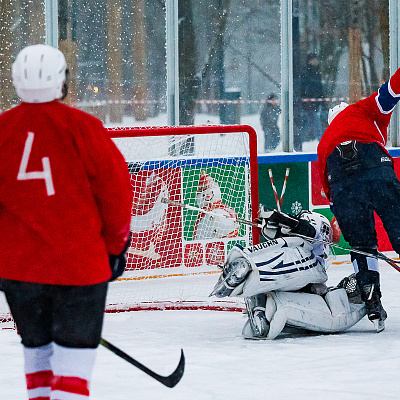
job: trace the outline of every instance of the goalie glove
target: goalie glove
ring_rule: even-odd
[[[126,264],[126,253],[131,243],[132,237],[132,232],[130,232],[128,239],[122,251],[119,255],[115,255],[109,254],[109,261],[111,272],[111,276],[110,280],[111,282],[115,280],[123,274],[125,270]]]
[[[264,237],[268,239],[274,239],[279,230],[283,235],[287,235],[289,233],[299,225],[299,220],[287,214],[280,212],[276,210],[270,211],[266,211],[262,209],[259,214],[259,219],[262,225],[261,232]]]

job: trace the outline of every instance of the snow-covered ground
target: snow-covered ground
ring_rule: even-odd
[[[165,375],[170,374],[178,364],[181,347],[187,359],[185,373],[180,383],[173,389],[168,389],[104,348],[99,348],[91,386],[92,400],[129,400],[133,399],[152,400],[247,400],[384,400],[400,398],[400,308],[399,301],[400,273],[380,260],[383,302],[388,314],[385,330],[377,335],[372,329],[372,324],[365,318],[347,332],[333,335],[306,335],[295,337],[279,338],[273,341],[250,341],[242,338],[241,333],[246,317],[239,312],[203,311],[143,311],[106,315],[103,337],[158,373]],[[16,331],[11,329],[1,329],[0,334],[0,400],[26,400],[22,351]],[[329,285],[336,285],[343,277],[353,272],[350,263],[329,266]],[[217,276],[205,278],[217,281]]]

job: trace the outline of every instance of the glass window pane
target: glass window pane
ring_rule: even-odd
[[[66,33],[62,39],[60,30],[60,50],[72,49],[69,63],[74,69],[71,79],[72,83],[72,91],[69,102],[101,119],[107,127],[167,125],[166,110],[165,17],[165,6],[163,1],[139,0],[70,0],[64,2],[66,9],[65,13],[69,15],[66,19]],[[60,2],[60,16],[62,11]]]
[[[382,82],[389,78],[389,51],[388,0],[370,0],[367,7],[360,8],[363,2],[354,1],[303,0],[294,3],[293,16],[294,100],[294,149],[298,151],[316,151],[318,141],[327,126],[328,109],[341,101],[352,103],[371,94],[378,89]]]
[[[8,109],[14,105],[18,104],[19,101],[12,83],[11,70],[12,63],[19,51],[26,46],[45,42],[45,24],[44,1],[24,0],[10,0],[0,2],[0,49],[1,53],[0,60],[0,112]]]
[[[250,124],[258,134],[258,152],[262,152],[281,148],[278,125],[280,112],[279,103],[280,79],[280,0],[265,0],[255,2],[251,0],[198,0],[180,2],[179,48],[180,62],[180,124],[193,123],[197,125],[207,123],[220,124]],[[259,117],[264,107],[263,125]]]

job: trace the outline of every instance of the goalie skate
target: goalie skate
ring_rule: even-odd
[[[249,262],[243,257],[240,257],[231,262],[228,262],[224,265],[222,273],[218,281],[213,290],[209,296],[215,296],[220,298],[229,296],[237,286],[239,286],[246,278],[252,269]]]
[[[269,329],[269,324],[266,318],[265,312],[266,296],[262,294],[250,297],[247,297],[244,299],[251,329],[253,334],[253,338],[264,338],[267,336]]]

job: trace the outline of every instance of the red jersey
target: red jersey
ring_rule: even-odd
[[[365,143],[375,142],[379,144],[390,157],[385,147],[387,140],[387,130],[393,109],[399,99],[400,89],[400,68],[379,90],[367,98],[347,107],[335,117],[324,133],[318,146],[318,166],[319,172],[325,193],[329,200],[329,185],[326,168],[327,157],[332,153],[336,146],[345,141],[353,140]]]
[[[24,103],[0,115],[0,277],[8,279],[46,284],[69,285],[88,285],[107,281],[111,275],[108,259],[108,254],[120,254],[128,237],[132,203],[132,192],[129,173],[124,158],[109,137],[100,120],[55,101],[35,104]]]

